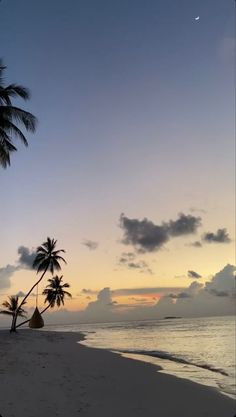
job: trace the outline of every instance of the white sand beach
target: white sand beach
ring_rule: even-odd
[[[158,372],[156,366],[122,357],[112,352],[86,347],[76,342],[84,337],[75,333],[61,333],[41,331],[22,330],[15,334],[11,334],[5,330],[0,332],[0,417],[73,417],[77,416],[92,417],[187,417],[233,417],[236,413],[234,401],[213,389]]]

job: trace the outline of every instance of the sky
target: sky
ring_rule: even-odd
[[[0,171],[1,203],[0,303],[9,295],[27,291],[35,279],[35,272],[31,270],[29,258],[48,236],[58,239],[58,249],[65,248],[67,264],[62,270],[64,281],[70,283],[73,297],[65,306],[69,312],[61,311],[53,320],[73,319],[96,320],[102,304],[101,320],[169,315],[178,307],[181,315],[232,314],[233,301],[235,253],[234,130],[234,6],[234,1],[212,0],[120,0],[55,1],[3,0],[0,4],[0,55],[7,66],[5,83],[15,82],[28,87],[32,94],[30,101],[17,103],[37,116],[38,126],[35,135],[27,134],[29,149],[20,144],[12,159],[11,167]],[[27,305],[32,308],[36,301],[32,296]],[[46,285],[46,278],[39,291]]]

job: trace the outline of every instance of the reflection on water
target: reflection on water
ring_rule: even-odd
[[[104,348],[121,352],[127,356],[153,363],[161,367],[162,371],[203,384],[219,388],[223,392],[232,396],[235,396],[235,317],[212,317],[210,318],[138,321],[128,322],[83,325],[57,326],[54,330],[81,331],[86,334],[86,340],[80,343],[93,347]]]

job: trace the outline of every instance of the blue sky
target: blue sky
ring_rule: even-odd
[[[30,1],[4,0],[0,6],[1,27],[0,32],[1,55],[7,67],[6,82],[17,82],[30,88],[33,97],[25,106],[40,119],[35,136],[28,135],[30,144],[27,150],[19,145],[18,151],[12,158],[12,167],[0,174],[3,216],[0,220],[2,252],[0,256],[1,265],[15,262],[18,247],[22,244],[30,248],[37,246],[48,235],[56,237],[67,250],[69,259],[69,273],[76,282],[77,273],[80,278],[76,288],[86,283],[97,288],[107,285],[117,287],[122,285],[114,272],[116,261],[122,251],[121,243],[122,233],[118,226],[120,214],[124,212],[130,218],[147,218],[159,224],[193,208],[204,210],[204,231],[214,231],[225,226],[232,237],[234,230],[234,155],[234,61],[233,57],[234,33],[234,2],[221,0],[183,1],[158,0],[94,1]],[[194,263],[193,268],[200,269],[207,275],[215,273],[234,259],[233,244],[201,249],[201,253],[190,252],[184,241],[168,249],[169,253],[155,254],[157,264],[154,277],[145,281],[145,285],[152,285],[165,275],[184,274],[190,265],[186,263],[186,257]],[[100,242],[96,253],[85,252],[80,242],[86,238]],[[126,286],[140,285],[140,277],[129,277],[130,271],[126,271],[125,282]],[[96,277],[90,263],[97,264]],[[199,22],[193,19],[200,15]]]

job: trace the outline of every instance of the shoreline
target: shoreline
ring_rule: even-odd
[[[208,385],[190,378],[188,378],[185,376],[180,376],[177,372],[175,373],[167,369],[166,368],[164,364],[164,367],[162,361],[166,361],[163,359],[157,358],[159,359],[154,361],[148,356],[146,356],[141,354],[117,352],[115,350],[111,352],[114,352],[121,355],[121,356],[129,359],[138,361],[151,364],[152,365],[156,368],[157,372],[160,372],[174,377],[177,378],[185,380],[207,388],[214,389],[222,395],[235,401],[236,399],[236,393],[235,395],[222,390],[221,390],[219,386]],[[194,365],[191,366],[194,367]],[[161,363],[156,363],[159,362]]]
[[[31,417],[67,416],[102,417],[147,417],[203,417],[207,416],[222,417],[235,417],[235,401],[215,389],[167,374],[158,372],[157,366],[139,360],[129,359],[116,353],[101,349],[87,347],[80,343],[86,337],[81,333],[26,330],[21,329],[15,336],[4,330],[0,330],[0,379],[1,387],[0,416],[5,417],[14,417],[18,416]]]

